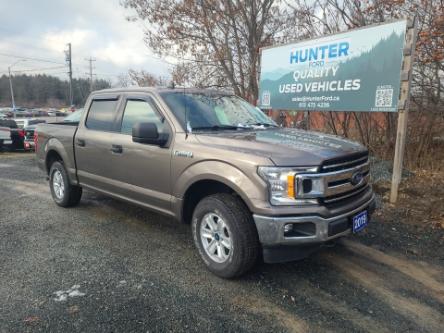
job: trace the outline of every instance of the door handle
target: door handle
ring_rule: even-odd
[[[116,154],[121,154],[123,151],[123,147],[120,145],[115,145],[113,144],[111,149],[111,153],[112,152]]]
[[[77,139],[76,142],[77,146],[81,147],[85,147],[86,143],[85,144],[85,140],[81,139]]]

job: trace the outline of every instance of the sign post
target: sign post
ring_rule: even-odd
[[[412,71],[416,41],[416,37],[417,33],[416,28],[416,17],[413,21],[409,21],[406,34],[406,45],[404,51],[404,57],[402,69],[401,84],[401,88],[398,106],[399,104],[397,131],[395,150],[390,198],[390,203],[396,203],[398,195],[398,191],[402,176],[403,159],[404,155],[406,138],[408,113],[410,104],[410,94]]]

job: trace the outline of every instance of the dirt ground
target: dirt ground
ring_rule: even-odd
[[[373,185],[374,189],[382,198],[382,209],[378,211],[378,214],[383,215],[386,220],[395,221],[402,218],[402,222],[424,228],[440,229],[444,229],[444,171],[438,171],[432,172],[425,170],[416,170],[406,179],[401,183],[398,202],[394,205],[389,205],[390,186],[390,182],[382,182]]]
[[[326,248],[303,261],[273,265],[259,264],[253,272],[238,280],[227,281],[216,277],[206,270],[194,248],[189,227],[148,211],[87,191],[78,207],[67,210],[56,206],[50,196],[48,185],[30,154],[0,154],[0,332],[207,332],[444,332],[444,230],[441,225],[443,210],[443,185],[441,175],[430,179],[418,173],[402,187],[399,205],[392,207],[382,198],[382,205],[364,232],[346,238],[333,247]],[[385,184],[377,184],[376,189],[384,198],[388,193]]]

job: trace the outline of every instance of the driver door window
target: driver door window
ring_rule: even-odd
[[[121,133],[131,135],[132,133],[132,128],[134,124],[142,122],[148,122],[156,124],[160,134],[164,131],[164,124],[163,119],[158,113],[155,108],[153,104],[147,101],[143,100],[127,100],[122,120],[121,127]]]
[[[157,207],[164,211],[171,210],[171,197],[170,190],[171,176],[170,172],[171,166],[171,147],[162,147],[155,145],[146,144],[134,142],[132,136],[132,128],[134,124],[142,122],[156,123],[159,132],[171,132],[171,128],[167,121],[161,114],[153,99],[145,95],[139,99],[135,97],[127,99],[124,105],[123,114],[121,114],[120,133],[113,135],[112,144],[122,148],[120,154],[111,154],[111,160],[109,164],[115,172],[113,179],[118,183],[119,189],[114,191],[122,196],[143,204],[149,207]]]

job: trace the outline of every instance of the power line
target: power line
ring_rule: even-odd
[[[1,56],[11,57],[19,59],[31,60],[35,61],[51,63],[62,65],[63,65],[63,63],[50,60],[46,59],[37,58],[21,56],[10,54],[4,53],[0,53]]]
[[[62,72],[45,72],[34,74],[37,75],[43,75],[52,76],[64,74],[65,75],[68,73],[65,71]]]
[[[57,66],[53,67],[37,68],[29,69],[15,70],[10,72],[17,73],[29,72],[42,71],[51,70],[55,70],[63,68],[65,68],[65,66]],[[6,71],[2,71],[1,74],[5,74],[8,72]]]
[[[104,73],[97,73],[94,75],[99,76],[107,76],[120,77],[118,76],[122,75],[122,73],[118,74]]]

